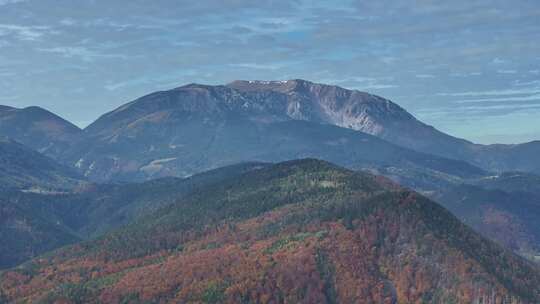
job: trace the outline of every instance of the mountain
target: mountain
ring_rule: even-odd
[[[454,214],[463,222],[490,239],[495,241],[521,255],[535,261],[540,262],[540,228],[538,224],[540,220],[540,195],[524,192],[505,191],[488,185],[480,186],[463,184],[442,189],[430,196]]]
[[[70,145],[81,136],[82,130],[71,123],[48,111],[42,108],[34,106],[21,109],[5,106],[0,106],[0,136],[6,136],[52,158],[58,160],[63,152],[67,150]]]
[[[186,176],[210,169],[244,161],[274,162],[307,157],[320,158],[353,168],[364,168],[377,169],[395,167],[403,171],[420,171],[427,175],[447,176],[448,178],[480,175],[484,174],[483,170],[460,161],[429,155],[400,147],[365,133],[318,122],[294,119],[285,111],[290,106],[285,93],[271,91],[247,92],[225,86],[209,86],[192,84],[171,90],[153,93],[138,99],[102,116],[84,130],[86,142],[76,144],[69,153],[69,162],[77,167],[89,178],[95,181],[119,180],[124,181],[136,181],[165,176]]]
[[[2,245],[0,249],[0,269],[14,266],[34,256],[59,247],[79,241],[81,239],[60,223],[52,221],[48,216],[42,216],[36,213],[35,207],[41,208],[39,200],[35,202],[35,206],[27,206],[16,201],[9,201],[8,197],[18,194],[24,194],[20,191],[40,193],[46,198],[50,195],[72,190],[80,185],[84,184],[79,175],[73,170],[57,163],[51,159],[41,154],[7,138],[0,137],[0,238]]]
[[[423,123],[398,105],[384,98],[364,92],[349,90],[336,86],[314,83],[299,79],[286,81],[234,81],[227,86],[252,94],[257,94],[270,91],[282,94],[286,100],[286,114],[292,118],[304,120],[315,121],[352,129],[380,137],[390,142],[419,151],[455,158],[462,152],[455,148],[469,144],[467,141],[449,136]]]
[[[480,145],[448,135],[420,121],[398,105],[384,98],[360,91],[296,79],[285,81],[235,81],[224,86],[212,86],[192,84],[168,91],[156,92],[140,98],[104,115],[82,132],[78,127],[39,107],[30,107],[22,109],[0,106],[0,135],[7,136],[53,158],[79,167],[88,174],[100,181],[110,178],[131,179],[136,175],[135,180],[180,173],[187,174],[201,171],[190,168],[182,172],[163,164],[175,157],[154,158],[155,154],[178,154],[166,149],[185,154],[189,152],[177,150],[185,149],[191,139],[188,130],[210,138],[215,134],[208,128],[219,127],[222,121],[240,117],[247,118],[258,125],[298,120],[321,124],[327,124],[359,131],[379,137],[391,143],[417,151],[446,158],[464,161],[491,172],[518,171],[540,173],[540,141],[514,145]],[[138,142],[140,136],[163,131],[171,137],[170,143],[160,141],[147,147]],[[128,146],[141,150],[138,156],[124,159],[121,154],[134,151],[126,150]],[[206,125],[204,129],[193,124],[196,119],[203,119]],[[212,143],[199,140],[202,146],[195,147],[197,151]],[[144,173],[133,173],[144,166]],[[92,139],[85,139],[86,134]]]
[[[496,301],[510,303],[538,303],[540,299],[540,268],[486,240],[461,223],[445,209],[416,193],[403,189],[384,178],[347,170],[325,162],[308,159],[282,163],[253,170],[194,192],[130,225],[94,240],[60,249],[0,275],[0,294],[6,302],[81,303],[141,303],[145,302],[174,303],[350,303],[364,302],[385,303],[490,303]]]
[[[521,172],[507,172],[493,176],[489,176],[470,182],[473,184],[492,190],[499,189],[508,192],[514,192],[526,194],[534,194],[540,197],[540,176]]]
[[[463,160],[489,171],[526,171],[540,173],[540,141],[536,141],[518,145],[480,145],[448,135],[418,120],[412,115],[396,104],[384,98],[367,93],[354,90],[349,90],[336,86],[315,83],[298,79],[286,81],[235,81],[227,86],[257,97],[267,96],[268,102],[280,104],[280,110],[291,118],[326,123],[363,132],[380,137],[392,143],[418,151],[449,158]]]
[[[480,158],[483,157],[482,162],[484,168],[492,169],[499,172],[508,171],[514,171],[531,172],[540,176],[540,141],[533,141],[528,143],[509,145],[503,145],[499,144],[483,146],[475,146],[479,151],[476,156],[476,163],[480,162]]]
[[[0,190],[11,189],[20,189],[40,191],[57,190],[65,190],[77,186],[81,181],[80,177],[74,170],[59,164],[53,160],[10,139],[0,136]]]
[[[127,224],[140,217],[178,200],[192,192],[219,182],[268,165],[260,163],[244,163],[202,173],[188,178],[166,178],[154,180],[143,183],[116,185],[86,185],[71,192],[41,193],[14,191],[0,192],[0,239],[3,245],[0,249],[0,270],[12,267],[51,250],[86,239],[96,238],[105,233]]]

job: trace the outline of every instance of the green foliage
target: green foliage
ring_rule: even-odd
[[[129,304],[140,303],[139,293],[128,293],[128,294],[122,297],[120,301],[120,304]]]
[[[40,303],[45,304],[54,303],[58,300],[68,300],[74,303],[86,303],[95,298],[101,289],[114,285],[124,273],[116,273],[110,275],[88,281],[78,284],[68,283],[61,285],[57,288],[49,293]]]
[[[272,254],[276,252],[284,249],[288,249],[292,248],[297,245],[298,242],[301,242],[310,237],[314,237],[318,239],[321,239],[327,236],[328,231],[322,230],[315,233],[306,232],[302,232],[294,235],[290,235],[282,238],[276,241],[269,246],[265,251],[266,254]]]
[[[222,303],[225,298],[224,292],[226,288],[225,285],[217,283],[218,282],[211,282],[207,287],[201,297],[202,302],[206,304],[215,304]]]
[[[40,304],[51,304],[55,303],[60,300],[68,300],[75,304],[81,304],[90,302],[93,297],[93,292],[83,284],[66,283],[66,284],[61,285],[55,290],[50,292],[45,298],[40,301]]]

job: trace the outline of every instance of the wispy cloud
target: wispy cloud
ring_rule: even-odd
[[[450,74],[451,77],[468,77],[481,76],[482,74],[482,72],[469,72],[465,73],[455,72]]]
[[[397,88],[399,85],[391,83],[394,77],[369,77],[353,76],[351,77],[334,79],[328,78],[318,79],[319,82],[341,85],[361,90],[368,90],[372,89],[376,90],[381,89],[388,89]]]
[[[268,64],[250,63],[233,63],[228,65],[232,67],[245,68],[251,69],[268,70],[277,70],[283,67],[283,65],[279,64]]]
[[[106,84],[104,87],[106,90],[113,91],[120,89],[137,85],[141,85],[149,83],[153,82],[152,81],[152,80],[148,78],[136,78],[138,79],[133,79],[131,80],[113,83]]]
[[[517,70],[505,70],[501,69],[496,71],[498,72],[496,73],[503,74],[516,74],[517,72]]]
[[[511,110],[532,109],[536,109],[540,108],[540,103],[534,103],[532,104],[511,104],[499,105],[477,106],[468,106],[459,108],[458,110],[465,111],[469,111],[474,110],[478,111],[499,110]]]
[[[425,79],[434,78],[437,76],[430,74],[416,74],[415,76],[416,78]]]
[[[18,3],[27,1],[25,0],[0,0],[0,6],[4,6],[5,5]]]
[[[436,96],[443,96],[464,97],[490,96],[505,96],[518,95],[533,94],[540,93],[540,88],[525,88],[523,89],[513,89],[495,90],[477,91],[444,93],[437,93]]]
[[[28,41],[35,41],[40,39],[47,34],[51,34],[56,33],[48,26],[31,26],[11,24],[0,24],[0,37],[5,36],[13,36],[19,40]]]
[[[493,102],[504,102],[525,101],[535,101],[540,100],[540,94],[534,94],[536,95],[524,96],[513,96],[509,97],[489,98],[470,99],[454,101],[457,103],[472,103]]]
[[[529,110],[540,111],[540,103],[527,103],[525,104],[510,104],[488,105],[466,105],[450,107],[420,109],[416,111],[416,114],[424,118],[430,117],[431,118],[439,118],[452,117],[461,120],[470,121],[471,117],[474,117],[478,115],[482,116],[486,113],[499,116],[502,115],[506,115],[512,112]],[[456,114],[461,114],[458,116],[453,116]]]
[[[97,58],[127,59],[128,56],[121,54],[112,54],[102,53],[96,50],[90,49],[85,47],[75,46],[61,46],[63,47],[43,48],[39,48],[38,50],[43,52],[54,53],[59,54],[67,58],[78,57],[85,61],[90,62]]]
[[[136,86],[151,84],[168,89],[173,86],[180,86],[180,80],[186,77],[192,76],[197,74],[197,71],[188,69],[186,70],[180,70],[173,73],[168,74],[164,75],[148,75],[141,77],[133,78],[126,80],[114,82],[115,81],[108,81],[104,88],[109,91],[115,91]]]

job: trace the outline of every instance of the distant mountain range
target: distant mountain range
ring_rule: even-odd
[[[318,157],[349,166],[376,162],[384,167],[398,162],[418,163],[404,155],[412,153],[400,151],[394,147],[372,148],[373,139],[364,134],[370,134],[383,139],[388,143],[449,159],[465,161],[488,171],[518,170],[538,173],[540,168],[540,144],[536,142],[520,145],[500,145],[482,146],[449,136],[419,121],[399,106],[385,99],[366,93],[299,80],[277,82],[257,81],[236,81],[226,86],[188,85],[176,89],[149,94],[104,115],[84,130],[85,140],[70,151],[68,162],[75,164],[92,180],[138,180],[167,175],[187,175],[243,160],[258,161],[278,161],[302,157]],[[353,129],[363,133],[351,133],[344,129]],[[383,156],[381,151],[396,151]],[[430,158],[424,154],[415,158]],[[270,146],[272,153],[267,153]]]
[[[479,236],[439,205],[413,192],[406,190],[383,178],[347,170],[322,161],[308,159],[255,168],[241,174],[199,189],[121,229],[106,234],[98,239],[63,248],[0,275],[0,295],[8,302],[46,302],[61,303],[136,302],[259,303],[266,302],[351,303],[369,301],[380,303],[488,303],[493,297],[510,303],[537,303],[540,299],[540,273],[537,267]]]
[[[6,107],[0,108],[0,133],[54,158],[60,162],[74,166],[90,179],[101,182],[112,180],[135,181],[164,176],[184,176],[241,161],[278,161],[303,157],[318,157],[348,166],[367,167],[409,166],[418,167],[420,158],[430,162],[428,154],[443,157],[433,161],[449,165],[437,165],[438,173],[455,175],[444,168],[456,167],[452,160],[464,161],[484,170],[493,172],[516,171],[540,173],[540,142],[532,142],[519,145],[478,145],[443,133],[419,121],[401,107],[381,97],[362,92],[301,80],[283,81],[236,81],[224,86],[213,86],[192,84],[167,91],[156,92],[140,98],[104,115],[82,131],[70,123],[47,111],[36,107],[17,109]],[[410,151],[400,150],[396,145],[425,154],[415,154]],[[385,140],[380,142],[366,133]],[[352,134],[345,129],[360,131]]]

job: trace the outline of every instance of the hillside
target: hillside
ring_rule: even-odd
[[[540,220],[540,196],[523,192],[510,192],[499,189],[490,189],[484,187],[469,185],[457,185],[437,192],[432,198],[456,215],[460,220],[485,236],[534,261],[540,262],[540,228],[538,224]]]
[[[74,170],[59,164],[53,160],[14,141],[10,139],[0,136],[0,190],[13,189],[21,189],[39,191],[53,191],[69,189],[82,183],[81,178]]]
[[[516,303],[537,303],[540,299],[540,273],[538,268],[474,233],[443,208],[416,193],[402,189],[384,178],[346,170],[314,159],[287,162],[254,170],[195,192],[126,227],[95,240],[65,248],[2,274],[0,281],[0,292],[8,302],[32,301],[72,303],[122,302],[129,303],[157,302],[204,303],[250,303],[254,302],[303,303],[351,303],[365,301],[384,303],[461,303],[486,302],[494,300]]]
[[[0,238],[3,244],[0,248],[0,270],[14,266],[49,251],[71,243],[96,237],[127,224],[140,217],[178,200],[192,192],[228,178],[233,178],[243,173],[267,165],[256,163],[245,163],[205,172],[185,179],[169,178],[154,180],[143,183],[116,185],[87,185],[76,189],[76,191],[63,193],[32,193],[16,191],[0,191]]]
[[[0,239],[3,243],[0,247],[0,270],[15,266],[31,258],[36,256],[63,246],[77,242],[82,240],[62,224],[53,221],[49,218],[40,216],[36,211],[18,204],[4,201],[3,194],[0,198]]]

